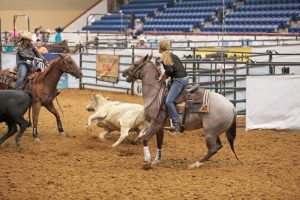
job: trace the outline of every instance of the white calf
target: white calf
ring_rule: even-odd
[[[87,127],[89,127],[94,120],[98,120],[97,126],[102,127],[104,130],[97,136],[101,139],[104,139],[105,135],[116,130],[121,132],[120,138],[111,146],[115,147],[121,143],[128,135],[130,131],[137,131],[139,136],[135,139],[137,140],[142,137],[145,133],[149,125],[149,123],[145,120],[144,115],[143,106],[138,104],[127,103],[123,103],[116,101],[111,101],[104,97],[100,94],[93,94],[91,100],[90,104],[85,108],[89,111],[95,111],[95,113],[90,116],[88,120]]]

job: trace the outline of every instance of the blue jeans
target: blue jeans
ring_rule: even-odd
[[[180,124],[180,120],[174,103],[176,99],[182,90],[187,86],[188,82],[188,78],[186,77],[182,78],[180,78],[172,79],[172,84],[166,99],[166,103],[169,113],[170,116],[172,120],[173,126],[177,129],[179,128]]]
[[[18,69],[19,73],[18,77],[16,81],[16,88],[17,90],[21,90],[22,84],[24,80],[26,77],[26,75],[29,69],[30,70],[27,65],[23,63],[21,63],[18,65]]]

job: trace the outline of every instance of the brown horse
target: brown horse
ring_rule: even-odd
[[[39,74],[37,76],[29,86],[27,89],[30,91],[33,97],[32,107],[33,123],[33,137],[35,141],[39,141],[39,135],[37,129],[38,119],[41,107],[43,106],[56,117],[57,125],[60,135],[64,135],[64,130],[60,118],[59,114],[54,106],[53,101],[55,99],[57,90],[56,88],[61,76],[64,72],[68,73],[77,78],[81,78],[82,76],[80,69],[72,58],[68,55],[60,54],[59,58],[51,62],[47,69]]]

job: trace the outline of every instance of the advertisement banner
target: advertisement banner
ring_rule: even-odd
[[[97,80],[116,83],[118,82],[119,72],[119,55],[100,54],[99,53],[96,57],[96,68]]]

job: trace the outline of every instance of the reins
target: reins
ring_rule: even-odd
[[[161,92],[163,88],[163,91],[165,87],[164,87],[165,85],[162,80],[157,80],[152,82],[148,82],[142,81],[143,86],[144,85],[151,85],[155,84],[160,83],[160,87],[158,91],[152,100],[149,105],[145,106],[145,108],[143,110],[144,114],[146,112],[155,101]],[[147,62],[151,62],[148,60],[142,63],[131,72],[130,75],[133,76],[137,73],[137,71],[143,67]],[[134,124],[133,129],[135,129],[135,125],[137,120],[139,116],[142,112],[140,112],[136,118]],[[159,105],[159,109],[161,106],[162,105]],[[134,79],[133,79],[134,81],[136,80]],[[159,114],[158,112],[157,116]],[[160,102],[159,104],[161,104]]]

